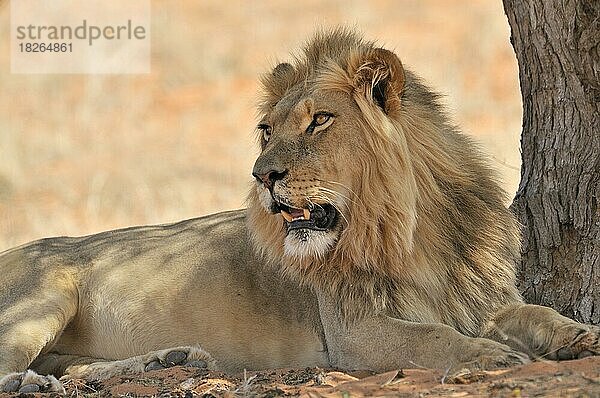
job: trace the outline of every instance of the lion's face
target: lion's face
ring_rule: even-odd
[[[360,128],[356,106],[349,94],[330,90],[307,90],[303,87],[289,92],[271,109],[263,117],[257,127],[261,136],[262,152],[256,161],[253,170],[256,181],[256,188],[261,205],[270,213],[280,215],[282,227],[285,231],[284,250],[286,255],[304,257],[320,257],[333,247],[347,222],[348,206],[354,191],[353,182],[357,180],[358,162],[353,162],[357,150],[362,147],[359,135],[352,133]]]

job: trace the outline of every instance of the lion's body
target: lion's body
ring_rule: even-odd
[[[4,314],[29,297],[43,307],[45,303],[42,295],[32,295],[39,287],[40,280],[47,281],[48,289],[64,293],[60,305],[66,313],[68,325],[49,351],[105,359],[121,359],[168,347],[199,344],[217,358],[220,367],[227,371],[292,366],[325,365],[327,361],[315,297],[311,292],[281,278],[274,272],[261,267],[248,241],[243,211],[235,211],[163,226],[133,228],[81,238],[53,238],[35,242],[7,252],[0,257],[1,271],[5,276],[0,283],[0,296]],[[29,278],[12,279],[10,274],[22,264],[27,264]],[[10,327],[20,327],[3,324],[0,332],[12,334]],[[14,336],[17,340],[26,333],[27,324]],[[0,344],[0,358],[10,356]],[[24,318],[29,308],[22,308]],[[5,372],[15,369],[0,369]]]
[[[11,391],[32,384],[61,388],[57,381],[20,373],[30,365],[38,371],[77,377],[101,378],[124,372],[134,372],[186,362],[229,371],[287,366],[331,366],[380,370],[417,365],[445,369],[467,367],[490,368],[523,363],[529,357],[569,358],[600,354],[599,329],[576,323],[547,308],[523,304],[516,289],[514,265],[519,255],[519,232],[513,216],[504,206],[505,197],[479,148],[450,124],[435,96],[416,76],[404,69],[395,54],[364,41],[355,34],[342,29],[317,36],[293,65],[282,63],[263,79],[265,95],[260,108],[261,153],[252,170],[257,182],[248,199],[249,208],[165,226],[134,228],[79,238],[55,238],[36,242],[0,254],[0,376],[0,387]]]

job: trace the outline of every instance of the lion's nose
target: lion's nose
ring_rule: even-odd
[[[263,171],[254,169],[252,174],[257,180],[265,185],[268,189],[272,189],[275,181],[283,179],[287,172],[287,170],[273,170]]]

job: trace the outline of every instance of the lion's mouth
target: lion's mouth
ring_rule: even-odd
[[[316,205],[309,209],[303,208],[296,208],[280,202],[276,202],[277,209],[285,220],[288,234],[291,230],[305,229],[323,231],[331,230],[335,225],[338,218],[338,213],[334,206],[328,204]]]

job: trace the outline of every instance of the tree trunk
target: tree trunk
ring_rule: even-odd
[[[586,323],[600,324],[600,211],[598,207],[600,186],[600,0],[504,0],[504,6],[512,31],[511,40],[517,56],[523,101],[522,162],[521,180],[517,194],[511,207],[523,225],[523,246],[521,263],[518,269],[519,288],[527,302],[550,306],[567,316]]]

